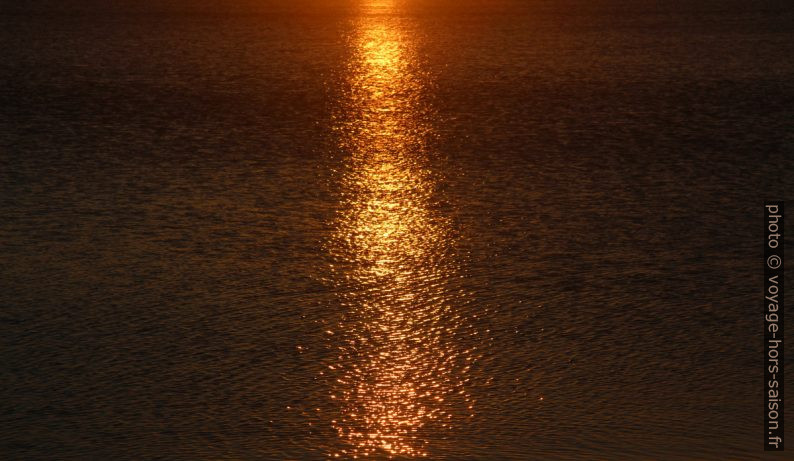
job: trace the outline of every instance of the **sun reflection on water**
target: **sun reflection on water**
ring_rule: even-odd
[[[431,106],[426,102],[427,78],[422,72],[410,25],[392,16],[377,14],[391,8],[391,2],[375,1],[357,23],[352,42],[353,55],[346,71],[346,90],[337,121],[339,146],[347,155],[342,187],[343,205],[337,218],[335,233],[328,246],[333,258],[332,281],[348,313],[339,328],[338,362],[330,366],[336,378],[332,395],[339,403],[339,417],[332,422],[346,448],[334,454],[345,458],[379,454],[400,457],[428,457],[430,435],[443,438],[443,432],[451,429],[453,421],[470,416],[473,402],[466,391],[466,374],[472,355],[456,342],[456,336],[465,324],[458,309],[466,297],[453,287],[460,271],[453,252],[454,236],[450,219],[440,212],[434,197],[438,179],[430,164],[428,142],[433,134]]]

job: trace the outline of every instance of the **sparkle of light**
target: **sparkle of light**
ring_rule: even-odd
[[[336,222],[336,232],[327,246],[333,257],[332,282],[348,313],[339,328],[344,338],[335,338],[339,361],[330,367],[338,376],[331,396],[339,401],[340,415],[332,424],[348,448],[334,456],[353,457],[381,454],[404,457],[428,456],[428,434],[450,429],[456,418],[469,415],[473,404],[465,390],[467,353],[455,342],[455,334],[464,324],[456,308],[465,298],[451,283],[459,274],[453,250],[454,240],[450,219],[438,210],[434,197],[439,178],[431,166],[432,154],[427,146],[433,135],[432,109],[426,100],[427,77],[423,74],[410,23],[384,12],[393,7],[390,1],[375,1],[357,23],[352,41],[352,55],[346,73],[346,90],[337,121],[339,147],[346,155],[342,188],[343,206]]]

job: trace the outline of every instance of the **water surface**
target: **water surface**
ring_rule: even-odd
[[[366,455],[376,459],[757,459],[761,457],[760,225],[763,199],[790,197],[794,158],[794,11],[787,3],[771,2],[456,1],[198,2],[104,4],[76,0],[1,6],[0,118],[0,452],[8,459],[343,459]]]

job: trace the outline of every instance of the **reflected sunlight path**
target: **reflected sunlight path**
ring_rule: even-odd
[[[351,43],[352,56],[345,71],[346,89],[335,124],[339,146],[346,155],[341,185],[343,201],[328,248],[334,262],[331,272],[332,284],[347,312],[332,346],[338,351],[338,361],[329,367],[336,378],[331,395],[338,402],[339,415],[332,423],[345,447],[332,456],[351,457],[376,454],[405,457],[428,456],[432,439],[442,439],[457,420],[470,417],[473,403],[466,391],[467,373],[472,354],[456,343],[456,335],[467,327],[458,309],[467,299],[454,285],[461,274],[453,252],[454,238],[450,221],[433,201],[440,173],[432,171],[427,144],[433,134],[431,106],[426,102],[427,76],[421,72],[421,62],[415,47],[413,25],[394,13],[391,1],[370,1],[356,23]]]

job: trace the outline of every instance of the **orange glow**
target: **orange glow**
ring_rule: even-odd
[[[357,457],[379,453],[415,457],[428,456],[427,439],[422,435],[431,425],[434,431],[450,428],[454,409],[445,401],[454,394],[468,413],[471,406],[468,395],[462,391],[464,378],[455,365],[463,355],[449,336],[449,325],[460,325],[453,308],[459,294],[451,291],[446,282],[456,273],[456,263],[449,255],[453,241],[449,219],[433,210],[432,203],[436,180],[429,166],[427,140],[433,131],[424,114],[430,109],[423,101],[425,88],[422,76],[414,72],[420,61],[404,26],[384,16],[365,15],[357,26],[353,42],[354,56],[347,71],[349,87],[337,126],[340,146],[349,156],[343,183],[344,205],[329,249],[338,262],[333,269],[334,282],[350,315],[348,321],[339,328],[348,335],[340,349],[340,365],[343,372],[333,393],[340,402],[341,417],[333,425],[350,449],[333,455]],[[372,2],[372,11],[391,7],[391,1]]]

